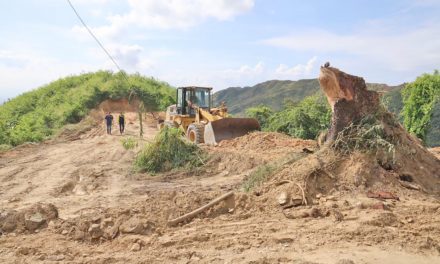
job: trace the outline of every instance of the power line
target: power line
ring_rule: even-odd
[[[121,67],[118,64],[108,51],[105,48],[99,40],[94,34],[92,31],[87,25],[77,11],[73,5],[70,0],[67,0],[67,1],[74,12],[80,21],[83,25],[88,31],[93,38],[95,39],[98,44],[107,55],[114,64],[119,71],[122,71]]]

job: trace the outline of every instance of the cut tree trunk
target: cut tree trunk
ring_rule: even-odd
[[[339,132],[351,123],[358,121],[364,117],[375,112],[379,109],[379,95],[377,92],[367,90],[366,84],[363,78],[345,73],[336,68],[325,66],[320,69],[319,81],[321,88],[325,94],[332,110],[332,115],[331,126],[327,135],[327,142],[331,142],[335,140]]]

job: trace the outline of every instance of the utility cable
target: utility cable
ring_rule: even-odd
[[[87,30],[91,36],[95,39],[98,44],[107,55],[114,64],[119,71],[122,71],[121,67],[120,67],[116,61],[107,50],[95,35],[92,31],[87,25],[82,18],[76,9],[73,5],[70,0],[67,0],[67,1],[75,14],[80,21]]]

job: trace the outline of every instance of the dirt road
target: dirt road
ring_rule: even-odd
[[[313,149],[314,143],[272,134],[254,135],[251,142],[231,141],[216,147],[203,147],[214,157],[203,169],[191,172],[173,172],[154,176],[133,172],[132,163],[136,150],[125,150],[120,141],[123,137],[136,136],[138,128],[134,113],[131,124],[127,124],[127,135],[106,135],[103,127],[94,128],[75,140],[60,140],[21,147],[0,155],[0,220],[7,216],[8,210],[20,211],[39,203],[52,203],[58,210],[58,219],[47,222],[47,227],[34,231],[18,230],[0,235],[0,263],[268,263],[440,263],[440,203],[438,198],[423,195],[413,189],[400,194],[400,201],[383,201],[387,210],[374,208],[379,201],[368,198],[363,193],[354,193],[348,196],[336,190],[331,197],[321,197],[318,206],[296,209],[280,210],[275,197],[262,199],[258,194],[239,191],[242,181],[256,167],[289,154],[301,154],[304,147]],[[166,221],[190,211],[231,190],[236,190],[234,209],[222,203],[183,226],[167,227]],[[145,136],[140,144],[152,139],[157,131],[152,119],[145,121]],[[300,211],[313,210],[321,212],[312,217],[290,217]],[[338,211],[342,216],[338,219],[333,211]]]

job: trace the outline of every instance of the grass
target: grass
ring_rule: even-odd
[[[127,150],[129,150],[133,149],[138,146],[138,143],[135,138],[131,137],[128,137],[121,139],[122,146]]]
[[[152,143],[148,143],[138,154],[135,161],[135,167],[140,171],[154,173],[169,171],[178,168],[193,168],[201,166],[205,163],[205,155],[201,149],[196,144],[190,143],[183,138],[182,133],[179,129],[164,127],[156,137]]]
[[[269,164],[265,164],[256,168],[247,178],[244,182],[242,186],[245,192],[249,192],[250,191],[254,188],[260,185],[268,179],[277,170],[277,166]]]
[[[282,169],[286,165],[291,164],[307,156],[307,154],[301,153],[291,153],[283,158],[274,162],[268,164],[264,164],[259,166],[254,170],[251,173],[243,182],[242,187],[245,192],[249,192],[255,188],[259,186],[270,178]]]

